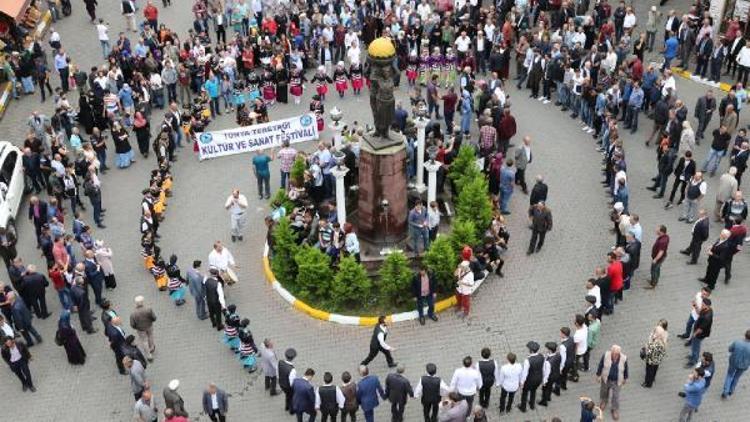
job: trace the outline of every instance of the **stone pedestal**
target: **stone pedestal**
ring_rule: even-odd
[[[386,147],[376,149],[368,142],[362,142],[361,146],[359,166],[359,190],[357,220],[358,235],[375,243],[401,241],[406,235],[408,210],[407,205],[407,188],[406,165],[407,156],[404,142],[392,139],[393,143]],[[387,219],[381,204],[384,199],[388,201]],[[391,137],[400,135],[391,133]]]
[[[427,205],[436,200],[437,171],[439,170],[442,165],[442,163],[438,161],[429,161],[423,164],[428,173],[428,186]]]

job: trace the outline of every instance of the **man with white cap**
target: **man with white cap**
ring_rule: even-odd
[[[169,383],[167,387],[163,390],[163,394],[165,403],[165,409],[172,409],[174,415],[176,416],[189,417],[188,413],[185,410],[184,406],[184,402],[182,398],[177,391],[181,382],[177,379],[172,379]]]

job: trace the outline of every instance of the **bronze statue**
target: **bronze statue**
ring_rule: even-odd
[[[365,72],[371,83],[370,90],[370,104],[374,122],[375,130],[368,142],[375,147],[383,147],[392,144],[395,140],[389,138],[389,131],[392,124],[395,111],[394,84],[394,72],[395,48],[391,40],[387,38],[378,38],[368,45],[368,57]]]

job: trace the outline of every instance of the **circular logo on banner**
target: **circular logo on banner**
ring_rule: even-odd
[[[207,144],[211,143],[212,139],[212,135],[209,133],[204,133],[206,132],[202,133],[201,134],[199,138],[199,139],[202,144]]]
[[[304,115],[300,117],[300,122],[303,127],[311,125],[313,122],[313,120],[311,116],[307,115]]]

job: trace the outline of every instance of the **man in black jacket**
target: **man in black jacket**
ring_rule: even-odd
[[[552,215],[549,209],[545,206],[544,202],[540,202],[532,207],[531,214],[531,224],[532,234],[528,250],[527,251],[527,255],[540,251],[544,243],[546,233],[552,229],[553,224]]]
[[[689,246],[685,249],[680,251],[680,253],[690,256],[690,260],[686,263],[689,265],[695,265],[697,261],[703,243],[708,239],[710,223],[707,213],[705,209],[699,210],[698,218],[693,225],[691,233],[691,240]]]
[[[645,146],[649,146],[652,139],[654,135],[661,136],[662,132],[665,128],[668,120],[669,120],[669,106],[668,97],[662,97],[656,104],[654,108],[653,114],[654,126],[652,132],[645,142]],[[658,145],[659,138],[657,138],[657,143]]]
[[[35,196],[32,196],[29,201],[28,216],[29,220],[31,220],[35,226],[37,239],[37,247],[39,247],[39,240],[42,230],[42,226],[48,223],[48,218],[47,203]]]
[[[432,363],[427,363],[426,368],[427,374],[422,376],[415,390],[415,397],[421,397],[421,402],[423,406],[423,414],[425,422],[437,422],[438,409],[442,393],[448,390],[448,386],[442,381],[440,377],[436,376],[437,369],[436,365]]]
[[[716,280],[720,271],[725,265],[730,258],[732,251],[731,246],[733,245],[728,241],[731,233],[728,229],[723,229],[718,240],[712,245],[708,252],[708,263],[704,277],[697,280],[707,284],[712,290],[715,289]]]
[[[403,375],[405,368],[402,364],[397,367],[396,373],[392,373],[387,376],[385,382],[385,394],[391,403],[392,422],[402,422],[406,404],[409,397],[414,397],[414,393],[410,384],[410,383]]]
[[[31,360],[31,356],[27,346],[22,342],[17,342],[11,337],[7,337],[4,341],[1,353],[2,357],[9,366],[11,370],[15,373],[22,383],[23,391],[31,390],[32,392],[36,392],[36,388],[34,387],[29,368],[27,363]]]
[[[696,143],[703,139],[705,130],[711,120],[713,113],[716,109],[716,101],[713,92],[710,88],[704,96],[700,97],[695,105],[694,116],[698,121],[698,126],[695,132]]]
[[[49,285],[49,282],[45,276],[37,272],[34,264],[28,266],[26,273],[22,278],[21,285],[21,293],[24,299],[33,310],[36,316],[41,319],[45,319],[51,315],[47,310],[46,299],[46,289]]]
[[[419,316],[420,325],[425,325],[424,310],[424,306],[426,305],[428,309],[428,317],[434,321],[438,320],[434,312],[434,301],[436,293],[436,284],[434,276],[427,272],[427,268],[423,265],[421,265],[419,270],[413,277],[411,286],[413,295],[416,300],[417,311]]]
[[[683,201],[685,197],[685,192],[688,181],[692,178],[696,171],[696,164],[692,157],[692,151],[689,150],[684,153],[684,156],[679,159],[673,173],[675,178],[670,196],[668,201],[665,205],[666,210],[672,207],[675,195],[678,189],[680,190],[680,197],[677,205],[680,205]]]
[[[544,181],[544,177],[541,175],[537,175],[535,184],[532,188],[530,195],[530,201],[529,205],[532,206],[541,202],[546,202],[548,193],[548,185]]]

